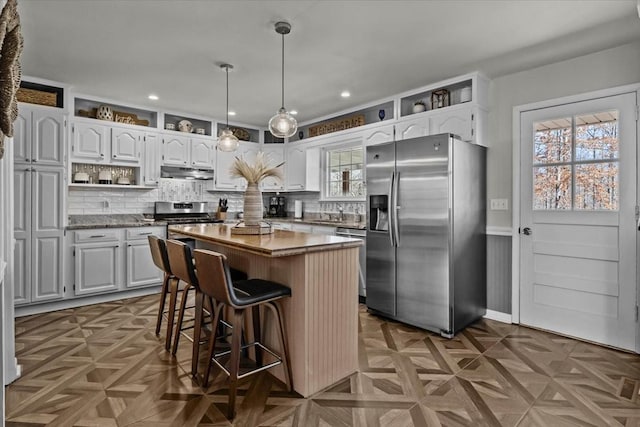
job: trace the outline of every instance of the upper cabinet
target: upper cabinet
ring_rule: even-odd
[[[299,145],[288,146],[286,160],[287,164],[286,187],[287,191],[320,191],[320,149],[317,147],[307,147]]]
[[[142,184],[146,186],[154,186],[159,183],[160,173],[160,159],[161,153],[160,138],[158,134],[154,132],[147,132],[143,138],[142,149],[143,156],[142,173]]]
[[[142,131],[134,130],[128,128],[112,127],[111,132],[111,156],[112,162],[124,162],[136,165],[140,165],[140,148],[144,134]]]
[[[97,162],[101,162],[105,160],[107,144],[108,128],[105,126],[94,123],[72,122],[72,131],[71,156],[72,160],[76,160]]]
[[[230,172],[231,167],[236,157],[242,158],[249,162],[253,162],[258,151],[259,147],[257,144],[241,142],[238,148],[235,152],[224,152],[217,149],[216,153],[215,182],[215,190],[244,191],[247,186],[247,181],[243,178],[233,177]]]
[[[363,131],[362,136],[364,145],[367,146],[390,142],[394,140],[395,131],[395,127],[392,123],[391,125],[378,126],[374,128]]]
[[[20,103],[19,108],[19,115],[14,126],[15,162],[53,166],[64,166],[66,116],[61,111],[52,108],[32,106]]]
[[[162,164],[166,166],[192,167],[197,168],[210,169],[214,167],[215,163],[215,152],[214,141],[209,137],[199,137],[188,135],[182,135],[178,132],[165,132],[162,137]]]
[[[273,166],[280,165],[278,169],[279,169],[282,176],[282,179],[275,177],[266,177],[261,183],[261,191],[285,191],[285,164],[283,164],[285,160],[285,152],[283,144],[269,144],[264,146],[262,150],[265,154],[270,165]]]
[[[488,80],[476,72],[462,77],[451,79],[402,94],[398,104],[400,112],[395,135],[396,140],[402,140],[417,137],[442,133],[451,133],[463,140],[481,145],[487,145],[484,130],[488,100]]]

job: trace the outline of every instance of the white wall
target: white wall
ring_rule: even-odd
[[[640,82],[640,41],[633,43],[541,67],[496,78],[491,81],[489,99],[489,146],[487,164],[487,198],[509,198],[509,211],[488,211],[487,222],[488,226],[501,227],[512,227],[512,146],[520,141],[513,141],[512,128],[512,115],[514,106],[618,86]]]

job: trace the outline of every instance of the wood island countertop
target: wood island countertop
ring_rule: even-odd
[[[282,230],[275,230],[272,234],[252,235],[231,234],[232,225],[222,224],[193,224],[189,225],[170,225],[168,231],[195,238],[201,240],[233,248],[240,248],[244,250],[265,256],[274,257],[290,256],[314,252],[332,250],[345,248],[358,247],[362,245],[362,240],[344,237]]]

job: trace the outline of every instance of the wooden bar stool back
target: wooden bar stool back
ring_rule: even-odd
[[[274,282],[258,279],[232,281],[232,274],[225,255],[211,251],[198,249],[193,252],[201,290],[208,298],[216,300],[218,304],[214,310],[214,318],[211,326],[212,334],[207,355],[207,366],[202,386],[207,387],[212,363],[216,364],[230,377],[228,418],[233,419],[235,412],[235,404],[238,380],[263,370],[282,364],[284,369],[287,385],[290,391],[292,387],[291,369],[288,356],[287,341],[281,307],[279,303],[282,298],[291,296],[290,288]],[[255,318],[259,312],[257,308],[261,305],[270,309],[278,320],[278,333],[283,354],[278,355],[261,343],[261,331],[260,322]],[[225,306],[233,309],[231,349],[217,354],[215,352],[217,326]],[[255,342],[242,345],[242,326],[244,311],[252,308],[254,315],[254,330]],[[255,347],[257,364],[261,366],[240,374],[240,359],[241,351],[251,346]],[[271,355],[276,361],[262,366],[262,351]],[[230,359],[228,367],[219,360],[230,354]]]
[[[151,234],[148,239],[153,262],[164,274],[161,291],[160,300],[157,318],[155,333],[158,337],[160,333],[162,321],[164,314],[167,314],[167,323],[168,321],[165,343],[166,350],[169,350],[173,331],[175,308],[177,299],[178,287],[178,279],[172,274],[169,261],[165,240]],[[170,296],[169,308],[165,313],[166,296]]]
[[[195,289],[195,310],[193,330],[192,364],[191,373],[195,376],[197,372],[201,331],[203,320],[204,297],[200,290],[196,274],[193,263],[191,248],[183,242],[175,240],[167,240],[166,244],[169,261],[172,273],[181,281],[186,284],[182,296],[178,313],[178,318],[175,329],[175,334],[172,354],[175,355],[178,348],[180,336],[183,329],[183,323],[189,291]],[[213,309],[212,305],[209,309]]]

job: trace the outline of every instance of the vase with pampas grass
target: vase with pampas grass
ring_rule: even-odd
[[[245,226],[259,226],[263,216],[263,204],[262,195],[259,186],[260,182],[265,178],[272,177],[283,179],[280,167],[285,163],[281,163],[275,166],[271,166],[268,158],[261,150],[256,156],[255,162],[251,164],[241,157],[236,157],[231,167],[231,176],[243,178],[247,180],[247,188],[244,194],[244,222]]]

